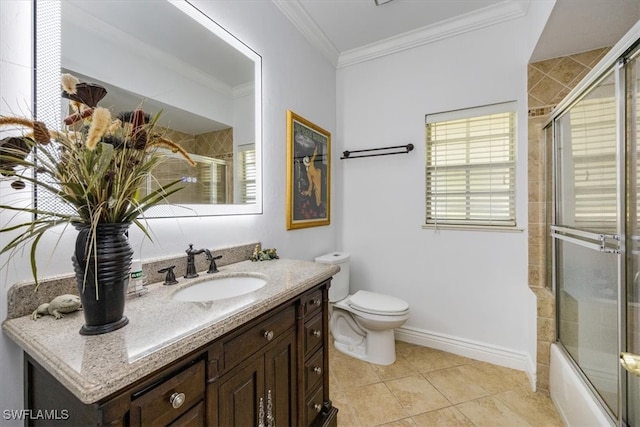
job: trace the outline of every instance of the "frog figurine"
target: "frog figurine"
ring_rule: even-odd
[[[260,251],[260,245],[255,245],[253,253],[249,260],[254,261],[262,261],[276,259],[280,259],[275,248],[267,249]]]
[[[82,305],[79,296],[70,294],[66,294],[55,297],[50,303],[41,304],[31,315],[33,320],[36,320],[43,315],[53,315],[55,319],[59,319],[68,313],[82,309]]]

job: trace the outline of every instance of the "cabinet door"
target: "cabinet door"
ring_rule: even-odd
[[[264,359],[260,357],[249,362],[246,366],[235,373],[225,376],[226,379],[220,385],[218,391],[218,421],[220,426],[254,426],[258,424],[258,415],[259,399],[264,396]]]
[[[294,426],[297,422],[297,368],[296,370],[297,362],[296,341],[295,328],[288,333],[265,353],[265,394],[266,392],[265,400],[268,404],[269,394],[271,397],[271,408],[267,407],[265,411],[268,415],[270,408],[275,422],[275,426]],[[264,425],[269,425],[266,419]]]

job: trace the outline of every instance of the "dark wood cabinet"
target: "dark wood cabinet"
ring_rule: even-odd
[[[26,406],[33,411],[41,410],[66,409],[67,418],[59,420],[59,425],[195,426],[290,426],[315,425],[336,426],[337,410],[329,401],[328,356],[328,288],[331,280],[327,280],[287,302],[278,306],[192,353],[110,397],[94,404],[84,404],[29,356],[25,356]]]
[[[296,360],[295,329],[291,330],[265,348],[260,356],[251,358],[246,362],[221,377],[218,384],[213,384],[209,387],[216,387],[218,398],[218,426],[246,426],[261,425],[268,426],[273,425],[292,426],[297,424],[296,416],[297,412],[296,403],[296,379],[295,374]]]

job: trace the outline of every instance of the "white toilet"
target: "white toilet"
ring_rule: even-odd
[[[396,358],[395,351],[394,329],[404,324],[409,316],[409,306],[407,302],[392,296],[360,290],[349,296],[350,255],[346,253],[334,252],[315,258],[318,263],[339,265],[341,269],[333,278],[329,291],[330,313],[330,330],[333,336],[336,349],[348,355],[374,364],[387,365],[394,363]]]

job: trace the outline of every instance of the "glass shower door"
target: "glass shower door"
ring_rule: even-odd
[[[579,368],[587,382],[615,420],[619,415],[619,362],[619,280],[620,276],[619,205],[618,199],[619,187],[617,115],[619,109],[616,104],[617,72],[612,68],[581,98],[556,119],[555,126],[556,211],[552,234],[555,244],[555,268],[558,311],[558,339]]]

